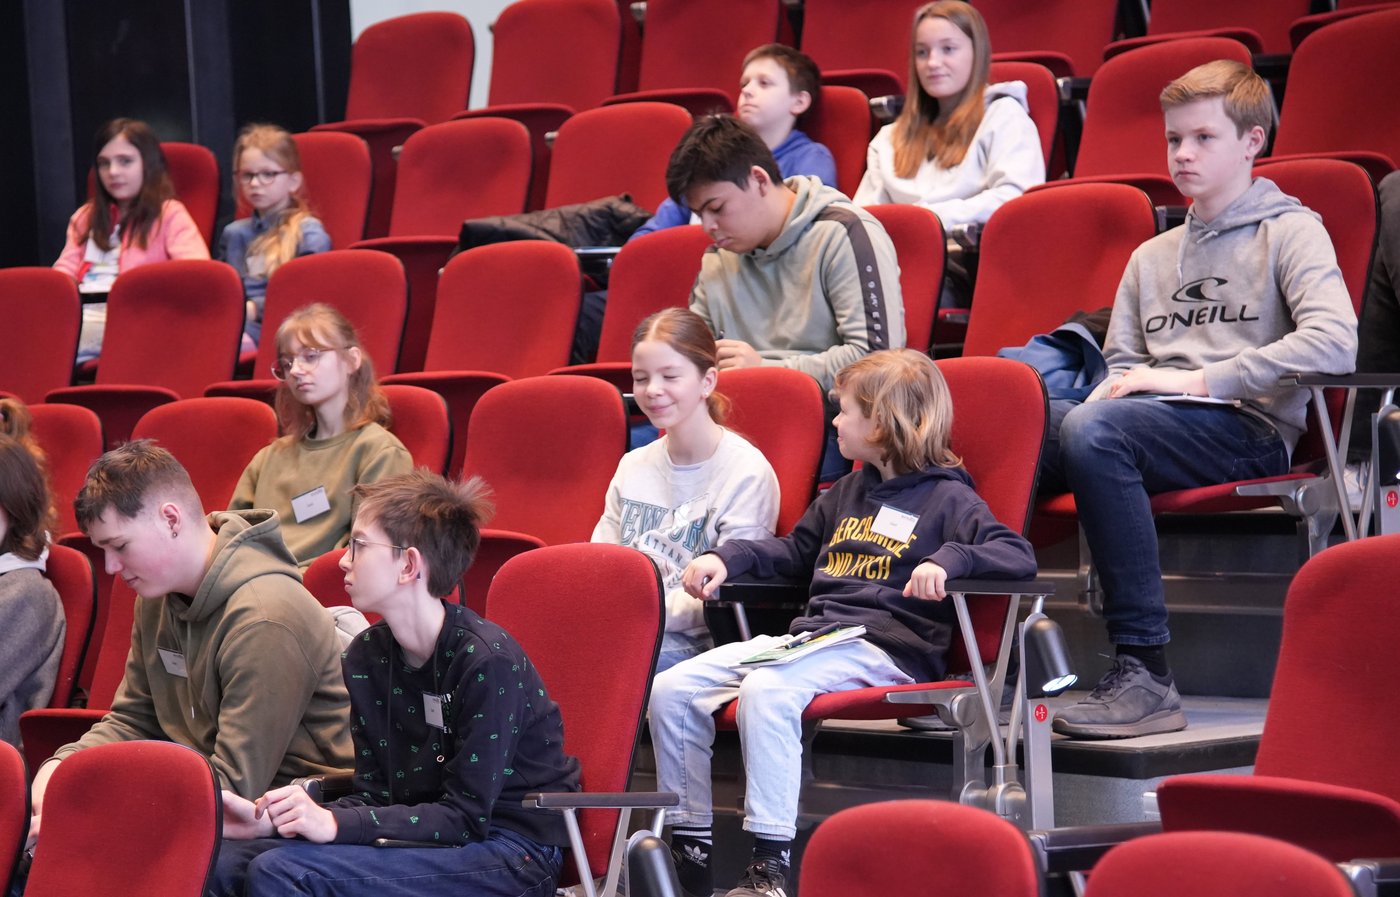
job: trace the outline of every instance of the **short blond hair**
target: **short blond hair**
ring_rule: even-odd
[[[1237,126],[1237,136],[1241,136],[1257,125],[1268,137],[1276,120],[1274,103],[1268,84],[1249,67],[1237,61],[1222,59],[1199,65],[1167,85],[1160,95],[1160,102],[1163,112],[1195,101],[1222,97],[1226,116]]]
[[[850,397],[874,425],[869,442],[880,450],[883,460],[899,475],[933,466],[958,467],[963,462],[950,448],[953,413],[952,397],[945,380],[935,364],[927,355],[912,349],[903,348],[878,351],[862,357],[837,373],[833,392],[836,397]]]

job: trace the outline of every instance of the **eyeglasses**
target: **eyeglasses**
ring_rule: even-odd
[[[374,545],[391,548],[397,551],[402,551],[407,548],[404,546],[400,546],[389,543],[375,542],[358,538],[352,538],[349,543],[348,554],[351,564],[355,563],[357,552],[364,547]]]
[[[239,183],[246,186],[255,183],[265,186],[272,184],[277,177],[289,173],[284,170],[273,171],[244,171],[236,172],[236,178]]]
[[[310,349],[305,349],[296,355],[290,356],[286,355],[278,357],[271,369],[273,375],[276,379],[284,381],[289,377],[296,365],[300,364],[301,368],[305,371],[311,371],[316,368],[323,355],[332,350]]]

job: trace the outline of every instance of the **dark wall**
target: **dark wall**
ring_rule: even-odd
[[[275,122],[295,131],[341,116],[348,79],[350,32],[348,0],[0,0],[6,27],[0,35],[0,108],[7,121],[21,126],[0,130],[0,158],[11,172],[33,172],[33,178],[0,179],[0,202],[5,210],[0,238],[0,265],[50,264],[63,245],[65,222],[85,196],[95,130],[113,116],[144,118],[163,140],[193,141],[213,149],[227,175],[232,144],[240,124],[254,120]],[[222,211],[231,212],[232,198],[226,184]]]

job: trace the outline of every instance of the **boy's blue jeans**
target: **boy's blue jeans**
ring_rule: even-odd
[[[562,865],[562,852],[558,847],[542,846],[510,830],[495,827],[486,841],[448,848],[408,848],[342,844],[320,844],[294,839],[223,840],[206,897],[269,897],[287,895],[394,897],[457,897],[470,894],[479,897],[549,897],[554,894]]]
[[[1149,500],[1150,494],[1286,473],[1289,468],[1288,449],[1276,430],[1262,419],[1230,406],[1169,403],[1139,398],[1117,398],[1084,403],[1051,401],[1049,429],[1042,465],[1041,494],[1074,492],[1080,522],[1103,586],[1108,633],[1115,645],[1159,646],[1170,641],[1156,532]]]

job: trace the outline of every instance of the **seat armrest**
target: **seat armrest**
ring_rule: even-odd
[[[678,806],[679,796],[671,792],[547,792],[526,794],[521,804],[528,808],[557,809],[621,809],[644,808],[666,808]]]
[[[1358,373],[1342,375],[1331,375],[1312,372],[1291,372],[1280,376],[1279,386],[1293,387],[1377,388],[1381,389],[1395,387],[1400,389],[1400,373]]]
[[[1028,836],[1040,867],[1045,874],[1058,874],[1087,871],[1111,848],[1132,839],[1162,832],[1161,822],[1154,821],[1080,826],[1030,831]]]
[[[353,790],[353,773],[348,771],[295,778],[292,784],[301,786],[313,800],[323,803],[351,794]]]
[[[740,576],[721,585],[717,594],[706,600],[705,604],[715,606],[736,603],[755,608],[800,609],[805,608],[809,597],[809,583]]]
[[[1017,580],[967,579],[956,579],[945,581],[945,591],[949,593],[957,592],[967,595],[1051,595],[1055,593],[1055,582],[1044,579]]]

